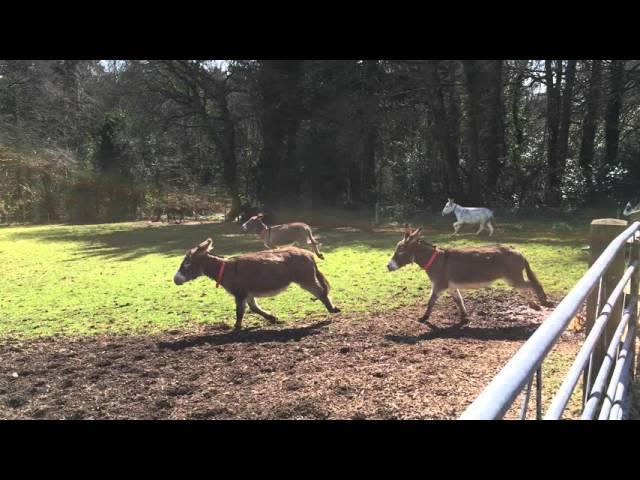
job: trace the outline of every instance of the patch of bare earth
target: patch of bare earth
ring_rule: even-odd
[[[507,293],[482,293],[466,300],[471,320],[465,326],[455,325],[455,306],[450,298],[442,297],[432,317],[432,329],[416,321],[423,311],[423,304],[374,315],[339,314],[323,321],[301,321],[293,325],[251,329],[236,333],[221,325],[205,326],[188,332],[174,331],[152,336],[108,336],[4,342],[0,347],[0,419],[44,418],[57,419],[456,419],[537,327],[551,310],[532,311],[521,298]],[[566,334],[556,349],[574,354],[578,347],[576,335]]]

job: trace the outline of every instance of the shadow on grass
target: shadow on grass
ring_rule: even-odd
[[[467,338],[481,340],[504,340],[523,341],[528,339],[540,325],[538,324],[522,325],[510,327],[489,328],[468,327],[458,324],[452,326],[443,328],[433,328],[429,331],[416,336],[392,335],[386,335],[385,338],[391,341],[404,344],[416,344],[420,342],[434,339],[449,338],[457,339],[460,338]]]
[[[210,236],[214,241],[214,248],[220,255],[232,255],[265,250],[263,243],[254,235],[242,232],[239,225],[226,223],[206,224],[169,225],[161,226],[138,224],[134,225],[122,224],[101,225],[94,228],[87,226],[80,227],[60,226],[45,230],[13,232],[8,235],[11,240],[27,239],[48,242],[83,242],[72,262],[93,257],[126,261],[152,254],[182,256],[187,250]],[[351,228],[317,228],[315,235],[321,243],[321,251],[329,253],[339,248],[357,248],[383,250],[391,254],[397,242],[402,239],[402,226],[380,228],[373,231]],[[467,234],[460,238],[482,244],[536,244],[554,247],[581,247],[586,240],[574,234],[554,237],[553,232],[535,229],[516,234],[510,232],[498,233],[491,237]],[[431,229],[422,235],[425,240],[444,248],[459,246],[457,239],[451,237],[449,231]]]
[[[61,227],[43,231],[26,231],[9,234],[12,240],[26,239],[47,242],[83,242],[72,262],[92,257],[101,257],[107,259],[132,260],[150,254],[160,254],[170,256],[183,256],[185,251],[209,237],[213,238],[215,248],[223,255],[228,251],[242,253],[256,250],[254,238],[250,235],[244,234],[235,226],[227,224],[202,224],[155,226],[112,225],[93,228],[77,228]]]
[[[236,332],[232,331],[228,333],[215,335],[206,335],[180,340],[173,342],[159,342],[158,346],[162,349],[178,350],[205,345],[223,345],[237,343],[258,343],[281,342],[298,341],[307,336],[318,334],[320,329],[330,324],[332,321],[324,320],[304,327],[292,328],[286,328],[273,330],[267,329],[247,329]]]

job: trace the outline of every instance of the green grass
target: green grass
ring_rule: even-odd
[[[240,233],[239,226],[214,224],[148,227],[144,224],[102,224],[104,225],[0,227],[0,261],[3,271],[0,277],[0,336],[25,337],[56,335],[82,335],[102,333],[137,333],[187,327],[192,324],[223,322],[233,324],[235,302],[224,290],[204,277],[179,287],[171,280],[186,250],[208,237],[213,237],[217,253],[227,256],[259,250],[264,247],[254,236]],[[319,267],[331,283],[334,302],[346,312],[382,311],[426,300],[430,286],[425,273],[414,265],[392,273],[386,271],[386,263],[401,235],[391,231],[373,233],[335,229],[315,228],[327,260],[318,260]],[[565,294],[585,272],[587,255],[579,249],[587,243],[588,222],[564,233],[550,231],[549,226],[538,223],[499,225],[494,238],[467,236],[452,240],[450,221],[436,219],[439,224],[427,228],[423,237],[438,245],[478,245],[497,242],[514,246],[524,253],[546,290],[555,295]],[[320,302],[312,302],[308,293],[293,285],[289,290],[275,298],[262,299],[260,304],[286,322],[312,316],[323,317],[327,314]],[[257,316],[248,313],[244,325],[262,324]],[[502,283],[494,288],[506,288]]]

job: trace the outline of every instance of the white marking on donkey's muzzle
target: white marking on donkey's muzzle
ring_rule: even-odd
[[[174,282],[176,285],[180,285],[186,282],[187,280],[187,278],[182,275],[180,271],[177,271],[173,278]]]
[[[393,271],[399,268],[396,262],[392,259],[388,262],[387,267],[389,271]]]

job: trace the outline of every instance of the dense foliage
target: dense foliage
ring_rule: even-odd
[[[624,60],[409,60],[122,61],[9,61],[0,61],[0,218],[5,222],[106,221],[153,217],[171,205],[202,212],[217,210],[234,216],[246,202],[268,209],[348,209],[372,216],[374,205],[397,205],[410,210],[440,209],[449,195],[462,203],[514,209],[573,207],[603,205],[613,208],[629,200],[637,202],[640,183],[640,61]]]

